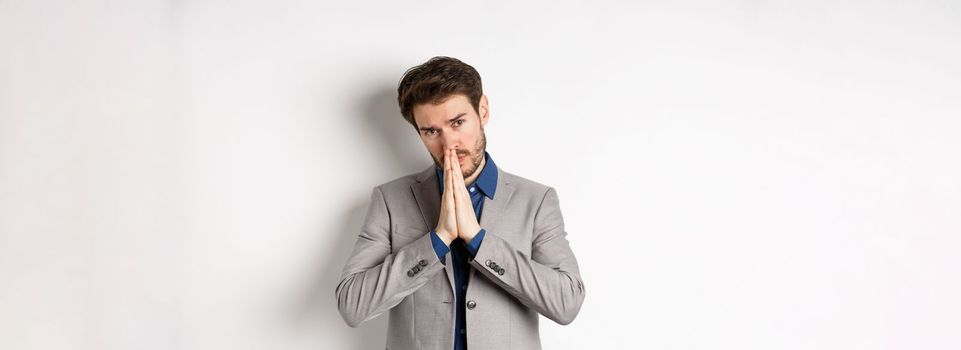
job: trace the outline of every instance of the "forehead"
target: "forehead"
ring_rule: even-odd
[[[415,120],[419,126],[446,124],[448,120],[455,117],[459,114],[464,113],[473,114],[473,109],[468,98],[461,94],[455,94],[438,104],[427,103],[415,105],[412,110]]]

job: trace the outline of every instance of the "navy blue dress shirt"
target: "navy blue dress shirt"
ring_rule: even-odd
[[[468,257],[473,258],[476,254],[483,240],[486,231],[483,227],[470,242],[465,242],[459,238],[452,241],[449,248],[432,228],[430,234],[434,250],[441,262],[446,265],[445,257],[449,250],[452,257],[455,293],[456,312],[454,342],[454,350],[467,350],[466,335],[466,306],[465,302],[467,287],[469,282],[470,268]],[[498,175],[496,166],[488,153],[485,151],[486,163],[474,183],[466,185],[471,198],[475,215],[478,221],[480,220],[485,197],[493,199],[496,189]],[[443,169],[436,168],[437,175],[441,193],[443,196],[444,186]]]

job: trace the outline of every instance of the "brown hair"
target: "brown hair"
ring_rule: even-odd
[[[437,104],[441,103],[451,96],[457,94],[466,95],[476,112],[479,113],[479,102],[483,93],[480,75],[473,67],[457,59],[444,56],[436,56],[422,64],[408,69],[399,83],[397,100],[404,119],[417,129],[412,110],[415,105],[427,103]]]

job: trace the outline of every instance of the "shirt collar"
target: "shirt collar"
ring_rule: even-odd
[[[485,152],[485,165],[478,176],[474,183],[484,195],[493,200],[496,191],[498,175],[498,171],[496,165],[486,150]],[[442,194],[443,190],[443,170],[439,167],[434,167],[439,181],[438,182]],[[468,188],[471,184],[467,184]]]

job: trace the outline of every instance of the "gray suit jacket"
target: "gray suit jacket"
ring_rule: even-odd
[[[494,199],[486,198],[479,223],[486,231],[485,238],[471,263],[466,312],[468,350],[540,349],[538,313],[564,326],[573,321],[581,307],[585,293],[577,262],[568,242],[556,191],[552,188],[503,171],[498,167],[497,189]],[[429,233],[439,220],[440,192],[436,173],[433,165],[421,172],[402,177],[374,188],[363,226],[336,290],[339,311],[348,325],[353,328],[389,310],[387,349],[452,350],[454,342],[455,311],[453,274],[449,252],[443,265],[433,249]]]

